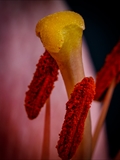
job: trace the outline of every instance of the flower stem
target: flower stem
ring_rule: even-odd
[[[109,107],[111,100],[114,90],[116,83],[115,84],[115,80],[114,78],[107,92],[103,102],[101,113],[96,126],[93,136],[92,141],[92,153],[93,155],[97,142],[100,132],[101,129],[105,120]]]
[[[46,105],[45,115],[44,128],[43,140],[42,151],[41,160],[49,160],[50,156],[49,158],[50,154],[50,96],[47,100]]]

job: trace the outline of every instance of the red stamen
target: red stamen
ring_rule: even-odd
[[[32,80],[29,86],[28,85],[29,89],[26,93],[25,102],[26,113],[27,112],[29,118],[32,119],[36,118],[38,115],[41,109],[51,93],[51,92],[54,87],[54,83],[57,79],[58,71],[58,66],[56,62],[46,50],[45,53],[41,56],[39,61],[37,65],[36,65],[37,67]]]
[[[111,83],[114,78],[116,78],[116,83],[120,82],[120,40],[115,47],[113,49],[110,54],[108,54],[105,60],[105,64],[104,65],[101,69],[97,74],[96,81],[96,91],[95,100],[101,100],[99,101],[103,100],[104,97],[107,90]]]
[[[66,112],[65,119],[63,124],[61,133],[60,134],[60,138],[56,147],[58,151],[59,157],[63,158],[61,159],[63,160],[67,160],[71,159],[74,154],[75,154],[76,150],[80,143],[81,142],[84,130],[85,119],[86,119],[89,108],[91,103],[94,98],[95,92],[95,85],[94,81],[92,77],[88,78],[86,76],[81,82],[76,84],[73,92],[70,99],[66,104]]]

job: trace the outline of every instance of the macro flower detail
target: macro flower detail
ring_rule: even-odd
[[[103,66],[97,74],[96,77],[96,93],[94,99],[94,100],[102,102],[101,112],[95,129],[92,140],[92,151],[93,153],[95,148],[100,132],[102,127],[105,121],[112,98],[114,91],[114,90],[116,86],[120,81],[120,39],[118,42],[112,50],[107,56],[105,60],[105,62]]]
[[[105,62],[103,66],[99,72],[97,73],[96,82],[96,89],[95,100],[100,100],[100,101],[104,98],[105,94],[111,83],[114,78],[116,79],[116,83],[120,82],[120,41],[118,41],[118,43],[116,45],[112,50],[107,56],[105,60]]]
[[[25,108],[29,118],[32,119],[36,118],[38,115],[41,109],[45,103],[46,101],[49,97],[53,88],[54,88],[54,83],[57,79],[58,71],[58,66],[56,62],[46,50],[45,53],[41,56],[39,61],[37,65],[36,64],[37,68],[35,72],[32,80],[29,86],[28,85],[29,89],[26,93],[25,102]]]
[[[86,143],[82,153],[78,158],[83,157],[83,159],[90,159],[91,155],[91,121],[89,112],[90,104],[94,98],[95,92],[95,85],[93,77],[85,77],[83,65],[82,60],[82,35],[85,28],[84,21],[82,17],[77,13],[70,11],[62,11],[47,16],[43,18],[37,23],[36,28],[36,34],[40,39],[46,51],[37,64],[37,68],[32,81],[30,85],[29,84],[29,89],[26,93],[25,103],[25,107],[29,118],[31,119],[36,118],[47,99],[50,95],[54,85],[54,83],[57,79],[58,71],[59,68],[60,70],[69,100],[66,104],[66,113],[60,135],[59,140],[56,147],[58,152],[59,157],[64,160],[68,160],[72,158],[76,151],[82,139],[83,139],[83,144]]]
[[[92,77],[88,78],[89,77],[85,77],[82,81],[76,84],[72,93],[71,92],[71,97],[67,103],[66,104],[66,112],[65,119],[63,124],[61,133],[60,134],[60,138],[56,147],[57,147],[59,155],[62,159],[63,160],[68,160],[72,158],[72,157],[75,153],[77,148],[81,141],[83,137],[84,127],[85,120],[87,116],[87,114],[91,104],[94,97],[95,91],[95,85],[94,81]]]

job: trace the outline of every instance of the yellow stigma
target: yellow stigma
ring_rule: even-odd
[[[37,23],[36,28],[36,35],[40,38],[43,45],[48,52],[52,54],[53,53],[58,53],[62,48],[62,51],[67,52],[68,52],[77,45],[81,41],[82,33],[85,28],[84,21],[82,17],[79,14],[72,11],[61,11],[47,16],[43,18]]]

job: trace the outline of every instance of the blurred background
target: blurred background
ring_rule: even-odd
[[[39,19],[45,16],[52,13],[64,10],[72,10],[81,14],[85,21],[86,28],[84,32],[83,48],[85,71],[86,75],[90,75],[94,76],[99,71],[103,64],[106,56],[118,41],[120,37],[120,23],[119,25],[120,14],[119,5],[117,0],[105,3],[99,0],[95,2],[82,0],[78,1],[76,0],[72,1],[66,0],[50,0],[26,1],[20,0],[14,1],[0,1],[0,160],[26,160],[41,159],[42,141],[43,137],[45,108],[44,106],[40,114],[34,121],[29,120],[25,111],[24,104],[25,93],[35,71],[37,62],[44,51],[44,48],[42,44],[35,34],[35,27]],[[119,117],[120,109],[120,103],[119,99],[120,89],[120,85],[117,85],[110,106],[106,119],[106,123],[102,130],[97,148],[92,158],[94,160],[110,160],[115,158],[120,148],[120,115]],[[56,149],[55,148],[58,137],[63,121],[65,110],[65,104],[67,100],[67,96],[60,73],[59,76],[59,80],[55,83],[55,87],[51,96],[51,117],[50,121],[51,125],[50,152],[50,160],[59,160]],[[92,117],[93,129],[95,128],[95,124],[100,112],[99,104],[94,103],[92,111]],[[95,111],[97,107],[97,113]]]
[[[119,21],[120,17],[120,11],[118,7],[119,5],[117,0],[113,1],[108,1],[110,2],[105,3],[105,1],[97,0],[99,1],[90,1],[82,0],[78,1],[76,0],[72,1],[66,0],[67,4],[69,5],[71,9],[81,14],[85,20],[86,28],[84,32],[84,35],[86,39],[88,47],[89,47],[91,58],[92,56],[93,63],[97,72],[98,72],[104,63],[106,55],[110,53],[110,52],[119,40],[120,38],[120,25]],[[120,109],[120,103],[119,99],[120,89],[120,84],[118,84],[115,90],[109,109],[106,119],[106,123],[107,135],[109,146],[109,153],[111,158],[115,157],[116,153],[120,150],[120,136],[119,138],[120,132],[120,115],[119,117]]]

